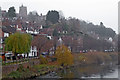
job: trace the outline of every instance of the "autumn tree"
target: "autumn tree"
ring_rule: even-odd
[[[68,25],[71,32],[81,31],[79,30],[81,30],[80,21],[79,19],[69,17],[69,19],[67,21],[67,25]]]
[[[87,50],[91,49],[99,51],[104,51],[106,48],[108,50],[109,49],[114,46],[113,45],[113,44],[105,40],[96,39],[88,35],[84,35],[83,38],[83,49]]]
[[[8,37],[5,41],[5,50],[8,51],[12,51],[13,52],[16,57],[18,53],[20,54],[24,53],[28,53],[30,51],[31,43],[31,39],[32,39],[31,35],[23,33],[16,33],[12,35],[9,36],[11,37]]]
[[[73,57],[70,50],[66,47],[66,46],[62,45],[57,47],[55,55],[57,59],[58,64],[64,66],[70,65],[73,64]]]
[[[50,50],[53,46],[53,41],[49,39],[47,39],[49,38],[43,35],[38,35],[37,37],[36,35],[32,41],[32,46],[36,46],[38,50],[39,56],[41,52],[49,52],[49,48]]]

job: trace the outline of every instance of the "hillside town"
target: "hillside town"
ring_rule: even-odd
[[[71,78],[71,74],[74,79],[74,76],[84,76],[84,74],[87,78],[89,75],[93,75],[99,73],[100,73],[100,75],[101,79],[103,74],[102,72],[106,71],[107,73],[107,69],[109,69],[109,71],[115,71],[111,69],[112,64],[118,65],[117,61],[118,57],[117,51],[119,50],[118,47],[118,39],[119,35],[111,28],[106,27],[103,22],[98,22],[101,24],[96,25],[91,22],[87,22],[83,20],[78,19],[74,17],[70,17],[66,18],[63,13],[62,11],[50,10],[44,15],[41,13],[37,13],[37,11],[34,11],[28,12],[27,7],[23,5],[22,4],[19,8],[19,12],[17,13],[14,6],[10,7],[7,12],[7,10],[3,10],[1,6],[0,11],[0,60],[2,64],[2,74],[3,80],[5,80],[9,78],[13,79],[29,79],[33,78],[33,79],[40,76],[41,77],[45,75],[48,77],[46,78],[51,78],[51,75],[54,74],[52,78],[56,78],[56,74],[58,73],[57,79],[62,77],[62,78],[66,77]],[[79,73],[77,69],[78,67],[82,68]],[[88,69],[89,65],[90,67],[91,73]],[[77,71],[71,70],[71,68],[75,69]],[[85,69],[83,70],[83,65]],[[109,66],[110,68],[105,68]],[[99,66],[100,68],[102,70],[99,70]],[[59,73],[64,73],[63,75]],[[91,69],[92,65],[93,69]],[[97,72],[94,68],[96,68]],[[68,75],[66,76],[67,73]],[[67,72],[68,69],[68,73]]]
[[[93,31],[85,31],[84,29],[79,31],[75,31],[74,30],[75,29],[79,30],[81,26],[80,22],[76,19],[76,23],[74,19],[70,18],[69,18],[68,22],[62,14],[61,16],[62,12],[59,12],[60,17],[58,23],[54,24],[53,24],[49,22],[47,24],[46,19],[47,15],[43,15],[41,12],[40,16],[37,12],[33,11],[28,14],[27,13],[27,7],[22,5],[19,8],[19,13],[15,13],[15,14],[16,15],[11,18],[10,16],[6,16],[10,11],[8,9],[8,12],[5,10],[0,9],[0,21],[1,19],[0,26],[0,46],[1,54],[12,54],[12,51],[5,51],[5,39],[7,38],[11,35],[17,32],[22,33],[27,33],[31,35],[32,35],[32,39],[31,46],[29,54],[29,57],[37,57],[41,54],[48,54],[53,55],[56,48],[58,46],[61,44],[63,44],[67,46],[73,53],[85,52],[92,51],[115,51],[117,43],[117,40],[115,36],[113,35],[108,36],[104,37],[97,34]],[[89,46],[91,45],[93,45],[99,40],[105,40],[103,41],[107,44],[99,46],[102,47],[104,46],[104,49],[97,48],[95,47],[96,45],[93,47]],[[73,25],[76,27],[72,27],[73,31],[73,33],[68,30],[65,26],[66,23],[71,26]],[[87,39],[82,35],[87,35],[92,39],[87,38]],[[104,27],[103,23],[101,22],[99,26],[103,26]],[[24,55],[25,53],[19,55],[26,56],[28,55]],[[73,19],[74,23],[71,22]],[[36,45],[38,44],[42,46],[40,46]],[[89,24],[92,26],[92,23]],[[10,7],[13,8],[15,7]],[[99,45],[98,43],[97,46]],[[79,26],[80,24],[80,27]],[[51,27],[48,27],[49,26]],[[95,42],[92,42],[93,41]]]

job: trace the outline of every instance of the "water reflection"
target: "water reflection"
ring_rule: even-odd
[[[89,78],[118,78],[118,69],[117,65],[101,65],[103,66],[99,65],[91,65],[87,66],[77,66],[69,69],[65,69],[57,72],[58,75],[64,78],[84,78],[82,79]]]
[[[73,80],[118,80],[118,66],[116,65],[90,65],[86,66],[76,66],[68,69],[64,69],[56,72],[53,72],[49,74],[42,76],[41,76],[36,79],[43,78],[59,78],[61,80],[61,78],[68,79],[72,80],[71,79],[73,78]]]

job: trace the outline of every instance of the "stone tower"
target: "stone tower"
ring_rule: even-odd
[[[27,7],[26,7],[22,5],[22,6],[19,7],[19,15],[22,19],[26,19],[27,17]]]

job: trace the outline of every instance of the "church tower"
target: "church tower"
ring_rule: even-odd
[[[22,6],[19,7],[19,15],[22,19],[26,19],[27,17],[27,7],[26,7],[22,5]]]

